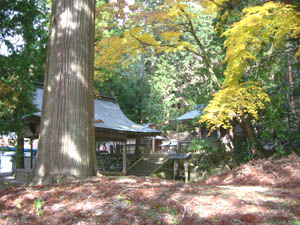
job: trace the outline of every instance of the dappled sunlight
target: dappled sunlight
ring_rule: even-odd
[[[52,9],[50,30],[44,91],[41,118],[41,122],[39,152],[37,159],[36,167],[32,183],[36,184],[47,183],[52,183],[68,176],[73,177],[84,177],[95,174],[95,160],[91,160],[89,156],[94,156],[92,151],[94,143],[94,128],[92,127],[93,115],[92,89],[93,83],[93,63],[94,21],[94,1],[76,1],[72,2],[60,1],[55,1],[52,5]]]
[[[73,75],[74,73],[79,81],[80,81],[83,88],[86,89],[88,88],[88,82],[84,74],[85,74],[84,71],[80,71],[84,69],[83,68],[79,66],[78,67],[78,62],[74,63],[73,62],[70,66],[72,73]]]
[[[248,191],[263,192],[267,192],[271,190],[272,189],[268,187],[256,186],[243,186],[239,187],[231,186],[218,186],[216,187],[226,190],[224,191],[229,190],[241,190],[246,192]]]
[[[50,186],[23,187],[13,188],[0,192],[0,223],[7,224],[13,224],[21,221],[32,224],[80,224],[84,225],[109,224],[178,224],[187,225],[210,224],[218,225],[227,224],[268,224],[273,221],[278,221],[274,224],[292,224],[300,221],[300,188],[295,180],[290,180],[289,187],[278,187],[269,185],[241,185],[237,184],[225,185],[209,185],[202,183],[186,183],[149,177],[116,177],[102,176],[79,180],[71,181]],[[293,163],[296,159],[284,161],[292,171],[299,165]],[[34,207],[37,200],[41,200],[42,208],[42,214],[38,215],[39,211]],[[255,161],[252,165],[261,165],[262,161]],[[264,167],[269,168],[269,164],[263,162]],[[279,159],[278,164],[284,162]]]
[[[117,181],[116,179],[116,183],[128,183],[126,184],[132,183],[136,183],[137,181],[135,179],[127,177],[123,177],[119,178]]]
[[[49,186],[42,186],[23,188],[16,188],[0,193],[0,208],[3,212],[0,217],[0,223],[22,221],[31,223],[72,224],[82,224],[86,225],[95,224],[180,224],[186,225],[211,224],[253,224],[266,223],[272,219],[293,221],[300,220],[300,211],[296,209],[300,207],[300,200],[299,189],[289,189],[254,186],[222,186],[187,184],[180,182],[161,180],[156,178],[132,177],[93,177],[85,180],[75,181]],[[39,217],[33,203],[38,199],[42,200],[43,212]],[[18,197],[12,200],[8,197],[18,192]]]
[[[74,13],[72,13],[72,10],[74,9],[66,8],[65,7],[65,11],[62,12],[60,16],[60,25],[62,29],[70,29],[72,31],[76,31],[74,30],[78,29],[78,25],[75,18],[72,17],[74,17]],[[74,7],[75,9],[78,8],[75,3]]]
[[[37,170],[37,173],[39,177],[43,177],[44,176],[46,171],[45,170],[45,164],[41,164],[40,167],[37,168],[38,172]]]
[[[46,119],[43,121],[43,125],[44,127],[48,127],[50,123],[50,119]],[[44,129],[41,129],[40,134],[40,136],[45,136],[46,134],[47,129],[46,131],[46,129],[42,130]]]
[[[69,158],[73,160],[77,163],[81,163],[81,157],[79,153],[76,145],[73,140],[73,139],[70,134],[66,133],[61,139],[62,139],[62,150],[63,154],[65,154]]]

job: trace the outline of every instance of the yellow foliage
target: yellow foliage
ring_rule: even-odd
[[[215,13],[223,8],[226,2],[231,1],[232,0],[213,0],[215,1],[209,0],[201,0],[200,3],[200,5],[204,8],[205,8],[207,13]]]
[[[225,80],[223,84],[223,89],[219,90],[214,96],[213,100],[208,105],[200,122],[206,123],[211,132],[220,127],[227,129],[232,129],[232,120],[241,118],[245,114],[251,115],[253,119],[258,119],[258,111],[264,109],[266,103],[270,101],[268,96],[264,89],[260,87],[258,83],[252,82],[244,82],[244,74],[251,64],[257,60],[256,55],[267,43],[273,43],[275,48],[282,48],[290,37],[295,38],[300,37],[300,13],[295,10],[293,6],[279,3],[268,2],[261,6],[251,7],[243,11],[244,15],[240,21],[232,25],[232,27],[222,34],[227,38],[224,44],[227,49],[226,56],[227,66],[225,72]],[[299,49],[296,56],[300,56],[300,51]]]
[[[168,32],[169,31],[161,33],[161,36],[164,41],[166,41],[175,42],[175,43],[179,41],[182,35],[183,35],[182,32],[172,32],[174,31]]]
[[[202,117],[200,121],[202,123],[206,123],[209,129],[210,129],[210,133],[220,127],[222,127],[225,129],[232,129],[232,121],[241,117],[245,114],[250,114],[254,119],[258,119],[258,111],[264,109],[265,105],[264,103],[271,101],[268,96],[265,92],[263,88],[261,88],[257,82],[244,82],[244,83],[232,85],[223,89],[219,91],[215,94],[213,99],[205,109],[204,112],[205,113]]]
[[[144,54],[148,48],[154,49],[158,52],[172,52],[189,49],[195,50],[195,47],[189,42],[183,41],[183,33],[179,30],[183,28],[177,25],[186,20],[191,20],[196,17],[196,14],[192,13],[190,9],[189,1],[182,0],[180,1],[167,0],[157,11],[151,12],[143,12],[140,14],[136,14],[136,19],[141,21],[141,25],[145,22],[152,25],[155,24],[159,27],[160,25],[164,29],[157,29],[152,33],[144,30],[145,26],[132,26],[138,22],[133,19],[127,21],[127,26],[124,26],[125,30],[120,36],[105,35],[104,33],[99,33],[103,38],[102,40],[97,42],[95,48],[96,57],[95,58],[95,66],[98,72],[96,72],[96,79],[101,81],[104,80],[106,75],[101,72],[104,68],[106,71],[113,70],[116,65],[126,66],[134,62],[135,56],[141,53]],[[112,8],[117,6],[110,4],[106,4],[105,7],[108,7],[105,12],[110,12],[106,14],[109,21],[102,26],[107,28],[112,21]],[[138,9],[135,4],[135,9]],[[103,18],[104,16],[98,17]]]
[[[13,90],[11,88],[6,85],[0,80],[0,96],[4,96],[11,92]]]
[[[115,64],[120,63],[121,57],[122,59],[122,54],[126,53],[126,48],[125,50],[124,45],[126,45],[126,41],[122,38],[118,37],[112,37],[104,39],[102,41],[98,42],[98,43],[95,48],[96,55],[95,66],[97,68],[103,68],[103,67],[108,69],[112,68]]]
[[[19,94],[15,92],[13,87],[8,86],[3,82],[0,79],[0,106],[5,108],[7,110],[14,109],[16,105],[16,101],[17,103],[19,99]]]
[[[228,86],[235,84],[241,81],[244,73],[250,65],[250,63],[256,61],[256,53],[262,49],[266,43],[273,42],[275,47],[280,48],[285,44],[289,37],[295,38],[300,36],[300,13],[295,10],[293,6],[279,3],[268,2],[261,6],[252,7],[244,10],[244,15],[242,19],[225,32],[223,34],[227,38],[224,44],[227,49],[226,58],[228,64],[225,73],[226,79],[223,85]]]

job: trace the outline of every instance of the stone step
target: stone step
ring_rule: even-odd
[[[168,155],[162,154],[153,154],[146,157],[142,160],[134,167],[127,172],[127,175],[144,176],[148,176],[152,174],[155,171],[164,163],[167,161]]]

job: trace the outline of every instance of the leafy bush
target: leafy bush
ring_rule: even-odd
[[[194,165],[197,167],[197,170],[208,170],[223,163],[224,157],[224,153],[225,153],[220,146],[220,144],[211,140],[203,139],[193,139],[190,144],[188,151],[191,152],[195,153],[192,160]]]
[[[188,148],[188,152],[200,152],[207,151],[209,147],[209,145],[206,139],[192,139]]]

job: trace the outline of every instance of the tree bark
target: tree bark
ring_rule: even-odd
[[[31,183],[32,184],[46,184],[54,182],[58,179],[73,177],[78,178],[82,178],[96,174],[96,170],[95,133],[93,125],[94,111],[93,90],[94,70],[94,24],[95,0],[52,0],[52,7],[50,31],[47,56],[42,109],[40,134],[39,149]]]
[[[19,169],[23,169],[25,168],[24,157],[24,138],[18,136],[17,140],[16,157],[16,168]]]
[[[257,153],[261,154],[266,157],[270,156],[274,153],[274,149],[270,150],[265,150],[258,140],[257,140],[255,132],[250,120],[248,117],[244,115],[239,121],[242,128],[248,139],[252,145],[253,147],[253,153]]]
[[[291,56],[289,54],[288,58],[289,56],[288,63],[288,73],[289,89],[289,98],[290,104],[292,111],[292,112],[296,117],[296,103],[295,98],[293,93],[294,89],[294,83],[293,72]]]
[[[137,103],[138,107],[137,114],[137,119],[138,123],[143,123],[143,118],[142,112],[144,100],[144,84],[145,66],[145,56],[144,53],[141,57],[141,67],[139,79],[139,89],[137,98],[138,102]]]

